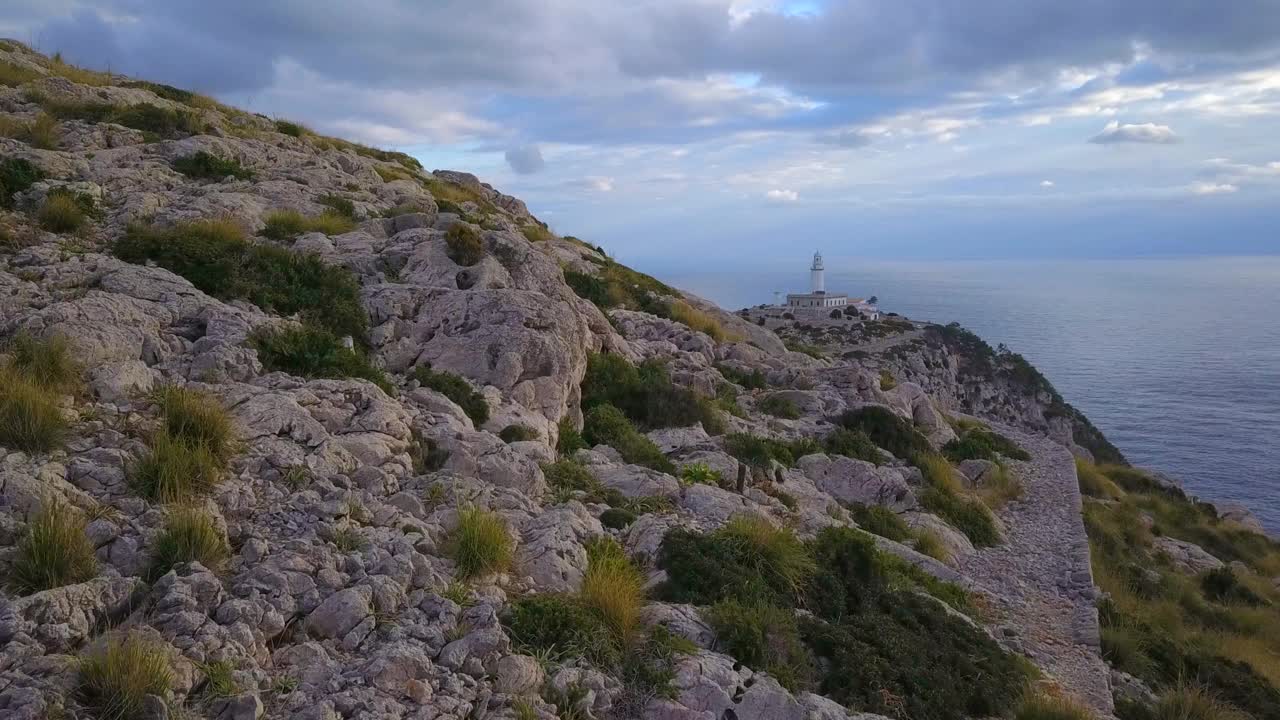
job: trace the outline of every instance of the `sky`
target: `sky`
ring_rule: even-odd
[[[649,267],[763,265],[819,246],[828,257],[922,258],[1089,257],[1280,253],[1280,3],[1275,0],[756,0],[218,0],[7,0],[0,9],[0,33],[82,65],[131,74],[206,93],[245,109],[305,123],[318,131],[412,153],[430,169],[462,169],[525,201],[553,229],[601,244],[617,257]]]

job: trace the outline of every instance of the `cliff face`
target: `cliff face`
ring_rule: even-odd
[[[843,321],[816,334],[784,318],[731,314],[618,264],[584,241],[554,235],[518,201],[462,172],[426,171],[411,158],[316,135],[299,126],[237,111],[174,88],[71,69],[9,42],[0,47],[0,206],[0,337],[6,341],[0,414],[0,575],[17,578],[0,598],[0,715],[44,718],[61,708],[100,711],[118,688],[64,659],[119,663],[136,641],[170,670],[127,697],[130,717],[469,718],[487,717],[838,718],[865,711],[921,720],[1010,713],[1027,679],[1011,654],[1026,653],[1070,692],[1105,714],[1111,710],[1073,464],[1064,447],[1114,461],[1120,456],[1026,364],[952,328]],[[823,345],[825,353],[789,351],[798,338]],[[64,541],[42,545],[43,527],[57,527]]]

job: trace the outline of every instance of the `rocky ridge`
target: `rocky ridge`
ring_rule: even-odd
[[[0,159],[27,162],[40,176],[10,194],[0,245],[0,337],[66,338],[83,370],[83,388],[57,398],[71,429],[60,448],[30,452],[0,445],[0,575],[8,575],[30,523],[52,503],[84,512],[98,570],[88,581],[0,597],[0,715],[31,720],[81,707],[75,659],[127,632],[163,646],[174,661],[171,688],[147,696],[144,717],[291,718],[821,718],[869,717],[808,688],[787,689],[771,673],[733,658],[697,606],[651,601],[642,623],[665,628],[691,646],[672,660],[665,692],[637,699],[623,680],[584,660],[519,653],[504,618],[521,596],[579,592],[597,540],[616,539],[653,589],[668,575],[655,561],[673,529],[710,533],[746,514],[810,540],[828,528],[856,528],[858,508],[877,507],[938,539],[946,550],[925,556],[917,539],[875,537],[878,548],[989,600],[984,633],[1040,666],[1047,680],[1104,715],[1112,713],[1109,679],[1099,652],[1097,614],[1071,453],[1090,454],[1082,415],[1045,413],[1062,401],[1049,391],[1012,392],[1004,375],[984,383],[963,368],[989,359],[921,326],[901,340],[819,356],[788,350],[781,322],[733,314],[620,267],[588,243],[551,233],[521,202],[460,171],[425,172],[412,158],[339,141],[160,86],[105,75],[71,76],[16,43],[2,45],[0,63],[26,74],[0,90],[0,114],[18,127],[51,113],[60,118],[53,147],[0,137]],[[351,341],[386,380],[302,376],[270,369],[256,337],[307,322],[236,297],[216,297],[159,263],[122,261],[114,245],[140,223],[163,229],[212,218],[228,220],[259,245],[312,255],[355,278],[368,333]],[[138,495],[131,479],[160,418],[154,393],[173,385],[214,397],[234,423],[238,449],[221,484],[193,503],[215,520],[233,552],[223,568],[187,562],[147,579],[169,508]],[[1030,451],[1030,460],[1010,463],[1026,491],[998,512],[999,544],[982,548],[932,508],[929,481],[909,458],[880,449],[862,458],[822,446],[845,412],[882,408],[938,449],[965,433],[959,414],[977,415]],[[645,429],[664,462],[627,461],[620,441],[564,451],[564,441],[584,427],[584,380],[600,355],[662,366],[674,385],[718,403],[714,421]],[[514,546],[509,569],[468,578],[450,548],[461,515],[476,507],[497,514]],[[50,230],[40,211],[59,193],[88,198],[90,221],[77,231]],[[282,211],[314,219],[337,208],[342,226],[271,238]],[[482,399],[483,414],[425,380],[419,369],[455,374]],[[746,436],[793,444],[799,457],[757,459],[733,444]],[[214,158],[245,171],[197,178],[174,168],[193,156]],[[570,491],[550,469],[561,458],[586,471],[595,489]],[[459,262],[455,240],[476,237],[480,257]],[[179,123],[142,122],[118,109],[143,108]],[[975,492],[990,466],[962,466]],[[713,472],[718,482],[689,481],[690,466]],[[634,516],[623,525],[602,522],[612,508]]]

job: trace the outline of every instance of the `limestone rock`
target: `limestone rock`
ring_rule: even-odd
[[[372,612],[370,605],[371,592],[368,587],[356,587],[338,591],[331,595],[309,614],[307,621],[308,627],[321,638],[342,638],[362,621],[370,616]]]
[[[868,462],[842,456],[829,456],[820,454],[803,457],[797,464],[798,469],[820,489],[841,502],[880,505],[900,513],[917,507],[916,497],[900,472],[894,468],[877,466]]]

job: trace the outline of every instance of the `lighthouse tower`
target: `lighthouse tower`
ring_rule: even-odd
[[[819,251],[815,251],[811,268],[811,282],[812,288],[811,292],[816,295],[825,293],[824,270],[823,259]]]

